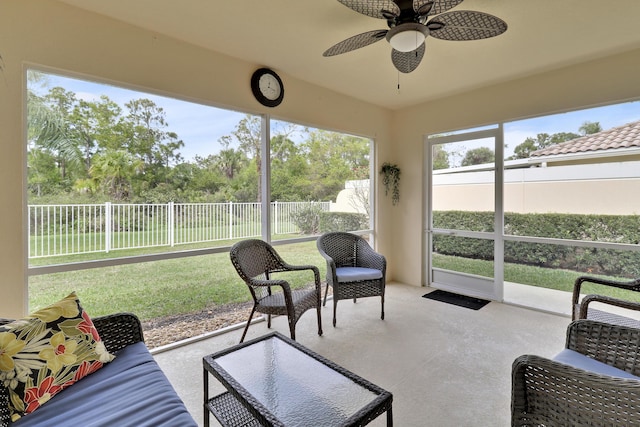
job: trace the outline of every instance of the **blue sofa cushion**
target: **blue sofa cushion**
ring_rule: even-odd
[[[565,349],[555,356],[553,360],[576,368],[606,376],[638,380],[640,377],[635,376],[630,373],[598,361],[575,351],[567,349]]]
[[[376,280],[382,278],[382,273],[380,270],[368,268],[360,267],[340,267],[336,269],[336,275],[339,283],[342,282],[351,282],[369,280]]]
[[[12,424],[12,427],[41,426],[71,427],[108,426],[188,427],[197,425],[178,396],[170,383],[143,343],[139,342],[123,348],[114,360],[96,372],[91,374],[59,393],[36,411],[21,418]]]

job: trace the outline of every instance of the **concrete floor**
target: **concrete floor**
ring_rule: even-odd
[[[299,343],[391,392],[394,396],[393,413],[395,426],[461,426],[465,425],[506,426],[510,423],[511,364],[518,355],[530,353],[551,357],[563,348],[569,317],[493,302],[476,311],[422,298],[431,289],[388,283],[385,308],[385,320],[380,320],[380,298],[362,298],[355,304],[350,301],[339,301],[337,327],[331,326],[332,306],[331,301],[322,310],[324,335],[318,337],[314,312],[306,312],[299,322],[296,331]],[[238,343],[242,329],[237,329],[226,333],[155,354],[154,356],[199,425],[203,425],[202,357]],[[265,321],[250,326],[247,339],[260,336],[268,332]],[[286,318],[274,318],[272,329],[288,335]],[[369,425],[384,426],[386,417],[382,416]],[[223,391],[214,378],[212,392]],[[212,426],[217,424],[212,416]]]

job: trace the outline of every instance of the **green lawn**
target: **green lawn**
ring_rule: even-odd
[[[30,310],[38,309],[58,300],[72,291],[76,291],[86,309],[94,316],[123,311],[133,312],[143,320],[169,315],[193,312],[218,305],[248,301],[250,297],[248,290],[235,271],[227,253],[218,254],[77,271],[30,277],[29,294]],[[294,264],[311,264],[319,267],[323,281],[326,269],[325,261],[319,254],[313,241],[299,244],[278,246],[276,250],[288,262]],[[312,272],[288,273],[286,277],[293,287],[303,286],[313,280]]]
[[[505,263],[504,281],[558,290],[572,292],[574,283],[577,277],[588,274],[570,270],[554,269],[510,263]],[[434,255],[433,264],[439,268],[461,271],[486,277],[493,277],[493,262],[489,261],[470,259],[450,256]],[[640,293],[591,284],[584,284],[581,290],[583,294],[595,293],[640,302]],[[606,277],[613,280],[625,281],[630,279],[619,277]]]
[[[30,310],[37,309],[56,301],[72,291],[76,291],[86,309],[94,316],[123,311],[136,313],[143,321],[168,315],[189,313],[220,305],[249,301],[250,297],[248,290],[231,265],[228,253],[202,256],[45,275],[30,277]],[[513,282],[556,289],[570,292],[576,277],[581,274],[573,271],[549,269],[508,263],[505,267],[505,280]],[[276,249],[285,260],[292,264],[315,264],[320,270],[322,281],[325,277],[326,265],[323,258],[318,253],[315,241],[277,246]],[[493,270],[493,262],[446,256],[434,256],[434,264],[439,267],[491,277]],[[287,274],[287,278],[294,287],[304,286],[312,280],[312,274],[308,273]],[[628,292],[607,288],[604,292],[592,286],[585,286],[585,293],[596,292],[626,298]],[[640,300],[635,292],[630,298]]]

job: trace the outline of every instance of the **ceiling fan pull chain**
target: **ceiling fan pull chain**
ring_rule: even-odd
[[[397,71],[397,85],[398,95],[400,91],[400,73],[401,72]]]

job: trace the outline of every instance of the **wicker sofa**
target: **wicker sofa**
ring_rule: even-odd
[[[512,426],[623,426],[640,425],[640,329],[589,320],[577,320],[570,324],[567,332],[566,349],[552,359],[531,355],[520,356],[514,361],[512,369]]]
[[[57,394],[35,411],[11,423],[7,407],[7,395],[5,387],[0,387],[0,427],[65,426],[178,426],[185,427],[197,425],[162,371],[144,344],[142,328],[138,318],[131,314],[120,313],[107,316],[93,318],[93,322],[108,351],[116,355],[115,359],[73,385]],[[0,324],[7,323],[7,320],[0,320]]]

